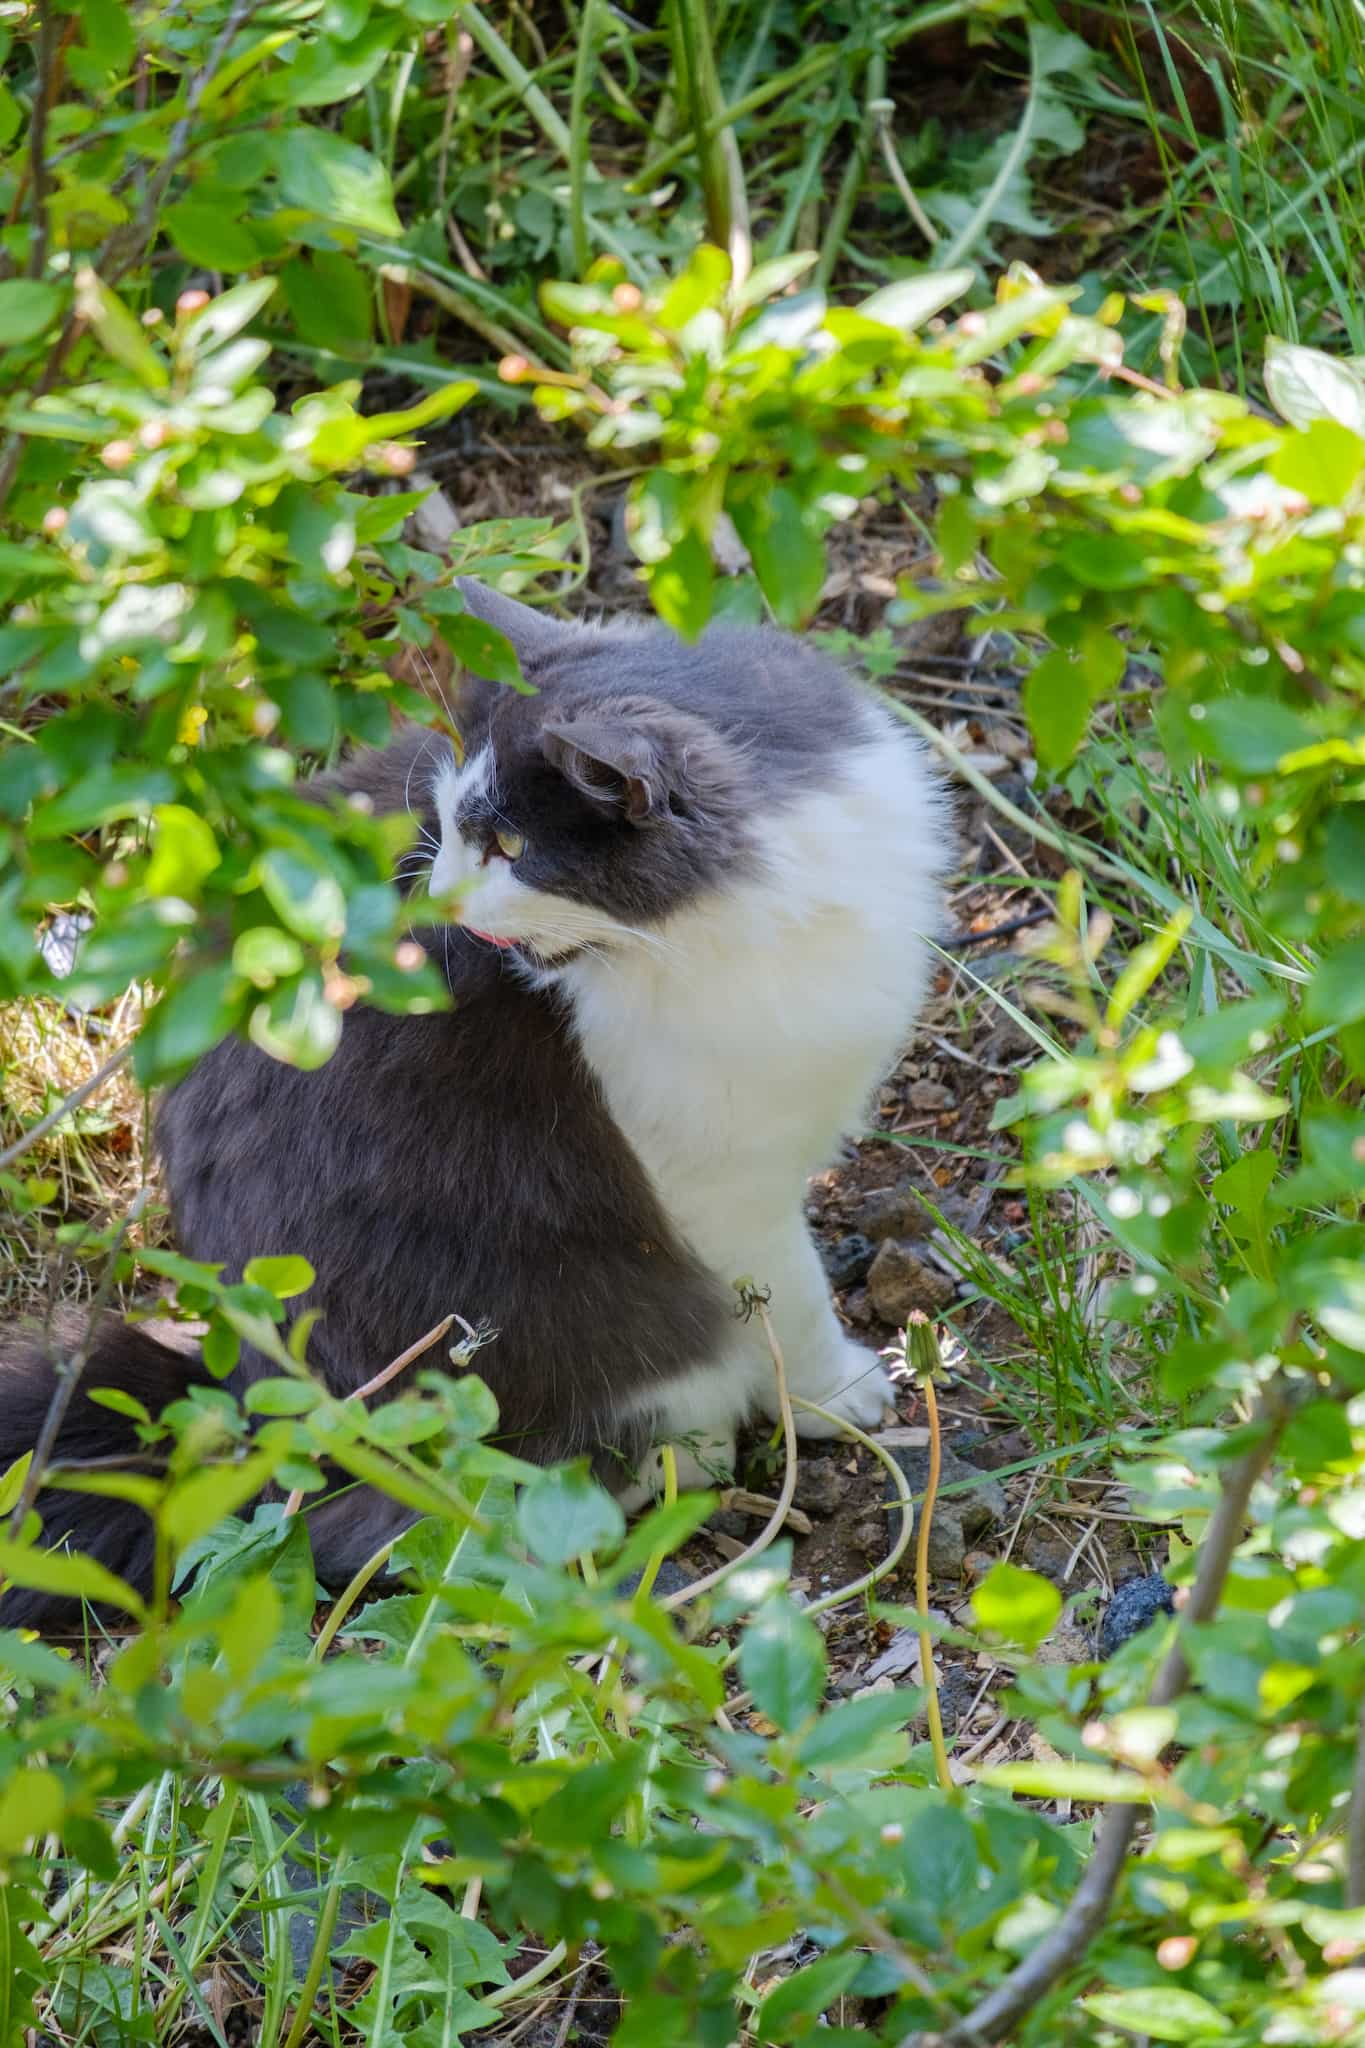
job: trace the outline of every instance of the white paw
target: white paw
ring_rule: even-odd
[[[888,1408],[894,1407],[892,1382],[875,1353],[850,1341],[842,1346],[822,1374],[802,1374],[792,1385],[792,1392],[829,1411],[838,1421],[795,1408],[796,1431],[801,1437],[816,1439],[837,1436],[844,1421],[868,1431],[880,1426]]]

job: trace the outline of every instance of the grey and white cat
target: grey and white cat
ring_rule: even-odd
[[[618,1485],[658,1442],[683,1440],[709,1471],[731,1459],[737,1424],[774,1406],[774,1373],[761,1329],[735,1316],[735,1279],[767,1287],[792,1389],[837,1419],[800,1418],[809,1436],[879,1420],[889,1391],[880,1363],[840,1326],[803,1212],[808,1177],[831,1158],[905,1039],[924,991],[952,839],[947,804],[920,747],[862,688],[811,648],[773,631],[716,627],[692,647],[657,625],[568,626],[470,583],[468,607],[512,640],[533,695],[467,679],[458,705],[465,752],[416,727],[313,785],[321,802],[361,792],[380,809],[419,812],[433,891],[448,895],[460,923],[420,935],[456,998],[449,1013],[397,1018],[357,1004],[328,1065],[305,1075],[234,1039],[204,1058],[164,1103],[156,1127],[177,1237],[186,1254],[238,1271],[256,1253],[303,1252],[318,1280],[291,1309],[319,1311],[308,1357],[337,1393],[349,1392],[451,1310],[495,1333],[476,1363],[499,1400],[503,1440],[538,1462],[588,1452]],[[47,1541],[70,1538],[137,1583],[150,1573],[149,1532],[135,1508],[55,1489],[40,1498]],[[109,1322],[85,1383],[120,1386],[155,1411],[204,1370],[134,1326]],[[0,1352],[0,1471],[35,1440],[53,1383],[50,1350],[14,1339]],[[394,1528],[393,1504],[347,1494],[309,1510],[322,1579],[344,1579]],[[133,1448],[126,1422],[78,1395],[58,1446],[59,1464]],[[0,1599],[0,1622],[61,1620],[44,1596],[11,1592]],[[240,1390],[274,1368],[247,1346],[229,1385]]]

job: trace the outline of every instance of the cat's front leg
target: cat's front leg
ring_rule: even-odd
[[[797,1434],[809,1438],[837,1436],[840,1422],[850,1422],[863,1429],[877,1428],[893,1399],[891,1382],[876,1353],[852,1340],[837,1318],[821,1260],[802,1220],[798,1216],[771,1236],[751,1277],[769,1296],[769,1316],[781,1349],[790,1394],[825,1409],[834,1420],[795,1408]],[[755,1393],[762,1410],[775,1418],[779,1412],[776,1381],[760,1320],[755,1316],[750,1325],[751,1336],[763,1355],[756,1362]]]

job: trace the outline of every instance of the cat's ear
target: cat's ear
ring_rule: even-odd
[[[621,813],[638,828],[662,823],[668,816],[714,815],[735,792],[734,765],[720,737],[699,719],[649,703],[621,700],[608,711],[589,712],[546,722],[540,740],[545,757],[577,791],[597,806]]]
[[[503,635],[512,645],[523,665],[551,652],[580,629],[491,589],[472,579],[463,577],[456,580],[467,609],[471,615]]]
[[[667,808],[667,788],[653,747],[647,739],[609,720],[588,717],[547,724],[542,731],[542,751],[548,760],[581,795],[603,808],[620,811],[633,825],[642,826],[658,820],[661,806]]]

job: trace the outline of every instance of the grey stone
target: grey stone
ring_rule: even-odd
[[[662,1560],[651,1590],[656,1597],[665,1597],[679,1591],[693,1583],[692,1575],[681,1567],[674,1559],[666,1557]],[[638,1571],[625,1579],[618,1590],[621,1598],[630,1598],[638,1589],[643,1573]]]
[[[1146,1577],[1131,1579],[1117,1588],[1105,1611],[1099,1629],[1098,1645],[1100,1657],[1107,1659],[1160,1615],[1174,1612],[1174,1590],[1160,1572]]]
[[[885,1323],[900,1327],[915,1310],[930,1315],[937,1314],[956,1298],[956,1282],[922,1261],[909,1246],[889,1238],[881,1244],[869,1270],[867,1283],[870,1300],[877,1315]]]
[[[875,1255],[875,1247],[867,1237],[859,1233],[853,1233],[821,1246],[821,1255],[829,1281],[834,1288],[842,1291],[862,1281],[866,1275]]]
[[[942,1455],[939,1497],[935,1504],[930,1544],[931,1565],[935,1554],[935,1535],[941,1523],[944,1533],[941,1552],[946,1560],[951,1557],[958,1572],[967,1546],[987,1534],[992,1527],[1008,1515],[1008,1500],[1000,1482],[946,1448]],[[904,1474],[918,1506],[928,1481],[929,1447],[890,1442],[885,1446]],[[956,1486],[972,1481],[972,1491],[943,1496],[942,1489]],[[889,1501],[896,1497],[896,1488],[888,1475],[884,1495]]]
[[[913,1082],[908,1091],[908,1100],[912,1109],[921,1112],[938,1112],[955,1106],[957,1098],[952,1091],[940,1082],[926,1079]]]
[[[924,1236],[928,1223],[926,1213],[907,1183],[869,1190],[853,1208],[853,1219],[860,1233],[875,1242],[891,1238],[907,1239]]]
[[[826,1517],[837,1513],[844,1504],[848,1495],[849,1476],[841,1469],[837,1456],[799,1461],[794,1499],[796,1503],[812,1515]]]

